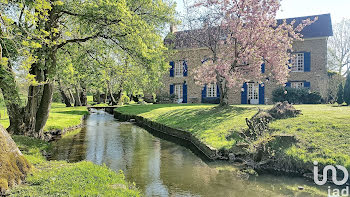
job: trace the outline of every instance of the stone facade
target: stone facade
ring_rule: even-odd
[[[308,87],[312,91],[320,92],[324,96],[325,89],[328,77],[327,76],[327,41],[330,33],[326,34],[328,36],[309,36],[302,41],[296,41],[293,45],[293,52],[303,54],[305,70],[297,72],[291,71],[288,80],[287,86],[293,86],[300,82],[304,87]],[[211,54],[207,48],[200,46],[186,44],[188,41],[182,41],[182,39],[186,39],[186,35],[189,31],[177,33],[175,46],[176,52],[170,59],[170,65],[175,64],[179,62],[186,61],[186,64],[187,76],[175,76],[174,71],[174,66],[171,67],[172,71],[163,77],[164,88],[162,89],[162,93],[174,94],[174,85],[178,84],[181,85],[186,84],[187,92],[187,98],[183,103],[201,103],[204,101],[202,92],[205,87],[195,83],[194,76],[194,72],[198,67],[202,65],[202,61]],[[271,80],[267,80],[262,87],[259,87],[259,104],[272,104],[272,91],[279,86],[276,81],[271,78]],[[242,87],[233,88],[228,90],[229,104],[246,104],[247,102],[242,100],[247,98],[242,95]],[[268,75],[269,71],[267,69],[264,73]],[[251,102],[249,98],[248,103]],[[247,91],[247,88],[243,90]]]

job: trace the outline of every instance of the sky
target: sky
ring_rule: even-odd
[[[289,18],[296,17],[313,15],[331,13],[332,22],[335,23],[341,22],[342,18],[346,18],[350,19],[350,0],[282,0],[281,8],[277,15],[277,18]],[[183,0],[175,0],[177,3],[177,11],[181,13],[184,11]]]

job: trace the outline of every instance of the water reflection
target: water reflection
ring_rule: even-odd
[[[300,178],[292,178],[268,176],[253,177],[248,180],[241,179],[235,168],[230,165],[214,162],[205,162],[199,158],[188,149],[171,142],[155,137],[145,130],[139,127],[129,123],[125,123],[114,120],[113,116],[101,112],[97,112],[89,116],[86,122],[86,126],[80,133],[66,137],[55,143],[50,159],[57,160],[66,160],[72,162],[83,160],[88,160],[98,164],[105,164],[116,171],[123,170],[128,181],[134,182],[143,192],[147,196],[219,196],[245,197],[256,196],[320,196],[320,193],[314,195],[295,189],[300,185],[313,186],[313,183],[304,180]],[[323,187],[321,191],[327,191]]]

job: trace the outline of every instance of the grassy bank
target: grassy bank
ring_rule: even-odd
[[[237,131],[246,128],[245,118],[253,116],[258,110],[257,106],[230,106],[223,109],[217,108],[217,105],[188,105],[166,104],[160,104],[158,105],[136,105],[119,107],[116,110],[121,113],[133,115],[138,115],[148,119],[174,128],[186,130],[190,132],[205,143],[210,146],[217,149],[225,148],[228,149],[235,145],[237,139],[233,138],[227,141],[226,137],[232,129]]]
[[[51,147],[49,143],[40,140],[22,136],[13,136],[14,140],[26,158],[34,167],[29,175],[26,179],[26,183],[11,190],[10,192],[11,196],[119,196],[123,197],[130,196],[140,196],[140,192],[136,189],[134,185],[129,183],[125,180],[122,172],[115,172],[105,166],[96,165],[91,162],[84,161],[76,163],[68,163],[65,161],[47,161],[42,153],[48,152]],[[64,104],[58,103],[53,103],[51,107],[49,118],[45,127],[45,131],[56,129],[63,129],[81,124],[81,118],[88,113],[87,107],[76,107],[66,108]],[[5,127],[9,126],[8,115],[4,116],[4,106],[0,105],[1,118],[0,123]],[[63,137],[70,137],[70,133]]]
[[[125,181],[123,173],[121,172],[116,173],[105,166],[99,166],[86,161],[75,163],[68,163],[65,161],[48,161],[42,156],[42,152],[50,150],[50,144],[46,142],[39,140],[22,136],[13,136],[13,138],[25,156],[35,167],[26,179],[26,183],[13,189],[10,194],[14,196],[118,196],[122,197],[131,196],[139,196],[140,194],[135,186]]]
[[[52,103],[49,117],[44,129],[46,131],[61,129],[72,127],[80,124],[81,123],[81,119],[83,116],[88,114],[87,108],[85,107],[73,107],[67,108],[64,104],[60,103]],[[1,117],[0,124],[6,129],[9,125],[9,121],[8,116],[6,113],[4,117],[4,112],[5,110],[3,105],[0,105],[0,109]]]
[[[347,142],[350,137],[350,107],[338,107],[330,105],[295,105],[297,109],[302,110],[302,115],[294,118],[279,120],[272,122],[270,126],[274,133],[294,134],[299,141],[294,145],[284,151],[287,155],[305,163],[310,163],[315,160],[325,164],[334,164],[343,165],[350,169],[350,144]],[[255,114],[259,108],[268,108],[272,106],[254,106],[244,105],[230,106],[223,109],[219,109],[214,105],[184,105],[169,104],[165,105],[154,105],[126,106],[115,109],[124,114],[138,115],[156,122],[175,128],[186,130],[192,133],[198,138],[208,145],[218,149],[229,149],[234,146],[239,139],[238,134],[236,138],[225,138],[233,131],[239,131],[247,128],[244,118],[249,118]]]

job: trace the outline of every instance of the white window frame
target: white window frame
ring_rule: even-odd
[[[206,96],[209,97],[214,98],[212,97],[217,97],[217,85],[214,83],[209,84],[207,85],[207,89]]]
[[[174,94],[175,94],[177,99],[183,99],[183,85],[181,84],[175,84],[174,87]]]
[[[183,71],[184,73],[183,69],[184,71],[183,66],[183,61],[176,61],[175,64],[174,69],[175,77],[183,77]]]
[[[305,62],[304,57],[304,53],[296,53],[292,55],[294,56],[293,57],[291,61],[292,66],[291,69],[292,72],[304,72]]]
[[[291,82],[291,88],[297,88],[295,89],[300,88],[304,88],[304,82]]]
[[[259,85],[255,83],[248,83],[248,96],[247,94],[248,100],[259,100]],[[253,90],[254,88],[254,92]]]

